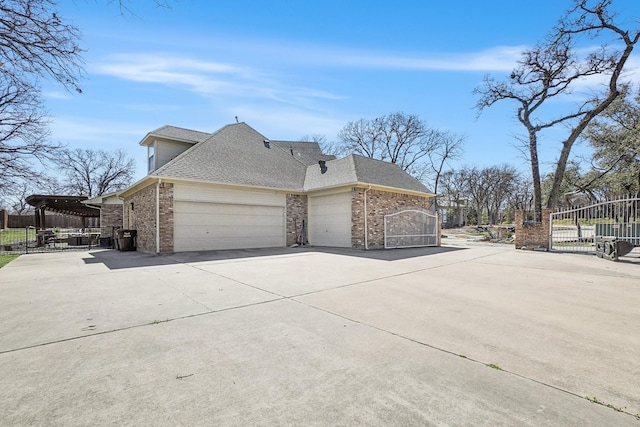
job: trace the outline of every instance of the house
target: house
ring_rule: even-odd
[[[161,253],[230,249],[281,247],[308,241],[313,246],[380,248],[385,246],[385,215],[405,209],[427,212],[431,209],[434,195],[419,182],[396,165],[352,154],[340,159],[324,155],[317,143],[272,141],[243,122],[225,126],[211,134],[167,126],[148,133],[140,143],[149,151],[149,175],[117,195],[123,202],[123,228],[137,229],[137,246],[139,251]]]
[[[99,210],[100,226],[100,234],[103,239],[115,238],[115,230],[122,227],[123,221],[123,201],[118,192],[114,192],[93,198],[85,200],[82,203],[88,206]]]

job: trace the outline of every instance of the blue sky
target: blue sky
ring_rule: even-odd
[[[146,149],[138,145],[146,133],[166,124],[202,131],[214,131],[238,118],[272,139],[296,140],[305,135],[325,135],[330,142],[348,121],[374,117],[397,111],[418,115],[433,127],[466,135],[464,156],[457,164],[488,166],[507,162],[528,173],[528,164],[517,148],[514,135],[523,132],[514,118],[514,104],[505,103],[490,108],[477,118],[473,90],[487,73],[499,78],[509,73],[523,50],[542,38],[571,2],[551,0],[523,3],[508,1],[368,1],[236,0],[232,1],[176,0],[169,9],[157,7],[152,0],[136,0],[128,3],[133,15],[121,16],[118,8],[104,0],[64,0],[59,3],[60,15],[77,25],[83,33],[81,45],[86,51],[86,79],[82,85],[84,94],[72,94],[53,84],[45,84],[43,89],[51,119],[52,138],[73,147],[127,150],[137,161],[137,179],[146,174]],[[541,148],[543,168],[556,157],[555,147],[563,132],[547,134]],[[614,0],[614,8],[630,16],[640,16],[640,4],[635,0]],[[587,147],[579,146],[575,153],[587,152]],[[631,65],[640,65],[637,55]]]

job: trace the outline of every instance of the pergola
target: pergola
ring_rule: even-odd
[[[50,211],[58,213],[80,217],[82,218],[83,227],[86,227],[86,218],[91,218],[100,217],[100,210],[96,208],[87,205],[81,202],[88,200],[88,198],[84,196],[45,195],[31,195],[26,198],[26,202],[35,208],[35,222],[37,230],[46,228],[45,217],[45,211]]]

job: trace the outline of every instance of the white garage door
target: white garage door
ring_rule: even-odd
[[[188,188],[175,186],[174,191],[174,252],[190,251],[279,247],[285,246],[285,220],[284,195],[266,194],[259,192],[254,193],[238,190],[214,190],[192,186]],[[280,206],[271,206],[247,204],[247,200],[257,203],[272,203]],[[185,199],[199,198],[199,201]]]
[[[309,241],[311,245],[317,246],[348,247],[352,247],[351,236],[351,223],[352,219],[351,208],[351,192],[309,197]]]

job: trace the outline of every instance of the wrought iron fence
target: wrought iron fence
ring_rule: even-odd
[[[550,248],[555,251],[588,252],[596,252],[596,237],[615,237],[620,240],[629,242],[635,246],[640,246],[640,198],[622,198],[585,206],[562,209],[550,214]]]
[[[391,248],[435,246],[439,245],[438,232],[438,215],[430,212],[415,209],[411,209],[385,215],[384,220],[384,248]]]
[[[34,227],[26,227],[22,228],[9,228],[0,230],[0,254],[20,254],[54,252],[70,250],[86,250],[99,247],[106,248],[114,248],[115,228],[87,228],[83,229],[71,228],[50,228],[38,230]]]

